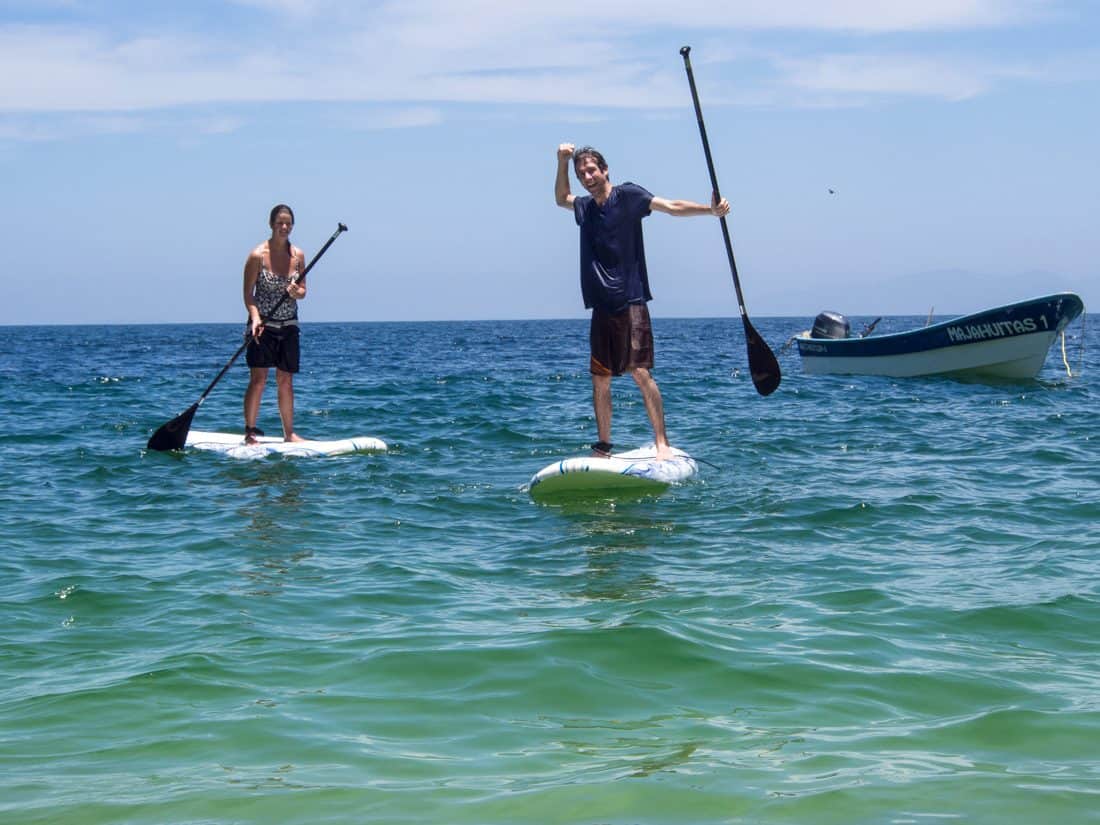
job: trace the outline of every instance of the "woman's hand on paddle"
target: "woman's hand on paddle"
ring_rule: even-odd
[[[727,199],[723,198],[719,198],[717,193],[714,193],[712,198],[711,209],[712,214],[717,217],[725,217],[730,211],[730,205]]]
[[[304,298],[307,292],[305,284],[300,282],[291,282],[287,287],[287,292],[290,298],[296,300],[300,300]]]
[[[253,340],[258,340],[261,336],[264,330],[264,325],[261,319],[250,319],[249,324],[249,329],[248,333]]]

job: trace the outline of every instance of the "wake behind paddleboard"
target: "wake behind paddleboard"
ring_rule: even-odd
[[[234,458],[255,459],[275,454],[287,456],[332,456],[358,452],[379,452],[387,450],[387,445],[380,439],[366,436],[335,440],[310,440],[286,443],[281,437],[261,436],[256,444],[245,443],[243,434],[236,433],[189,431],[186,441],[185,448],[220,453]]]
[[[659,494],[672,484],[687,480],[697,473],[698,467],[694,459],[684,451],[673,448],[673,458],[657,461],[653,445],[615,454],[608,458],[588,456],[567,458],[548,465],[533,476],[528,486],[529,493],[535,501],[588,497]]]

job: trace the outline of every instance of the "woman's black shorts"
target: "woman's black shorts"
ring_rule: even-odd
[[[250,368],[268,368],[273,367],[288,373],[297,373],[299,369],[300,352],[299,347],[299,328],[295,324],[278,328],[266,326],[260,338],[250,340],[246,352],[246,362]]]

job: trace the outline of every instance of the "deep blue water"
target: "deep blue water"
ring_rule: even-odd
[[[239,461],[213,455],[146,453],[149,433],[192,403],[238,345],[239,326],[0,327],[0,522],[5,548],[0,560],[0,821],[7,823],[669,823],[1100,822],[1100,487],[1096,324],[1070,327],[1068,377],[1057,345],[1037,382],[803,376],[796,352],[781,353],[782,387],[761,399],[748,380],[740,319],[656,320],[657,368],[672,442],[706,461],[697,480],[652,499],[537,506],[521,488],[538,468],[593,441],[585,320],[409,324],[305,324],[297,430],[313,438],[377,435],[393,448],[385,455]],[[195,429],[240,429],[245,368],[234,367],[195,416]],[[624,377],[615,383],[614,442],[628,448],[651,437],[637,389]],[[753,319],[776,351],[807,319]],[[260,423],[278,432],[272,380]],[[922,322],[888,318],[877,331]]]

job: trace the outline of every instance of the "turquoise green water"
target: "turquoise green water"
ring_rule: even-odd
[[[940,379],[899,380],[802,375],[796,353],[781,355],[785,381],[775,396],[759,399],[746,376],[739,320],[655,320],[659,371],[673,443],[708,461],[697,480],[655,499],[539,507],[520,488],[538,468],[593,441],[584,321],[483,323],[306,325],[298,389],[299,431],[314,438],[377,435],[394,446],[390,454],[245,462],[211,455],[146,454],[149,432],[190,405],[237,346],[237,326],[0,328],[0,523],[5,551],[0,556],[0,821],[7,823],[750,823],[1100,823],[1100,472],[1097,462],[1100,342],[1088,328],[1081,377],[1068,378],[1055,351],[1037,382],[988,384]],[[245,370],[235,368],[198,412],[196,429],[238,429]],[[643,407],[629,378],[615,383],[615,443],[635,447],[649,438]],[[775,348],[806,319],[753,319]],[[260,423],[278,431],[271,390]],[[1080,328],[1067,344],[1076,368]]]

